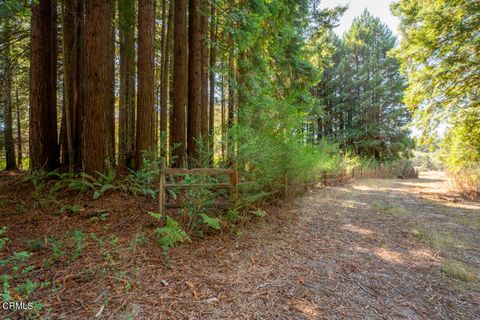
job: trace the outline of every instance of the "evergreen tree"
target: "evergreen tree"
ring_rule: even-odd
[[[59,150],[57,130],[56,80],[57,72],[57,62],[56,1],[52,0],[46,0],[32,4],[31,24],[30,67],[30,121],[29,125],[30,159],[30,163],[31,169],[38,170],[42,169],[53,170],[59,165]]]
[[[84,171],[93,176],[97,172],[104,173],[115,163],[114,132],[114,32],[113,28],[114,6],[114,0],[85,0],[85,84],[84,97],[85,109],[83,151],[82,151]]]
[[[154,47],[155,13],[155,4],[154,0],[139,0],[138,17],[138,28],[139,32],[138,41],[138,65],[137,69],[138,77],[137,118],[136,133],[136,169],[140,169],[142,162],[142,153],[146,151],[153,151],[155,144],[155,134],[156,130],[155,125],[154,96],[154,78],[155,73],[154,64]]]
[[[341,146],[351,150],[360,155],[374,158],[379,160],[406,155],[412,143],[405,128],[409,120],[409,114],[402,103],[403,91],[405,87],[405,80],[401,74],[398,61],[387,53],[395,47],[396,39],[386,25],[366,11],[361,16],[355,19],[351,27],[341,40],[334,36],[332,40],[336,48],[336,52],[331,56],[331,65],[325,69],[323,81],[319,85],[319,94],[323,112],[319,120],[321,136],[333,141],[339,142]]]

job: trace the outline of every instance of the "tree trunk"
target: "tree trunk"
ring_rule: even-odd
[[[16,87],[16,101],[17,131],[17,143],[18,163],[18,167],[19,169],[23,169],[23,152],[22,139],[22,135],[21,122],[22,116],[20,108],[20,103],[18,91],[18,87]]]
[[[150,152],[155,150],[155,121],[154,98],[154,84],[155,76],[154,53],[155,5],[155,0],[139,0],[138,19],[138,76],[137,119],[136,152],[136,168],[140,169],[142,162],[144,152]]]
[[[167,10],[167,0],[163,0],[162,17],[162,55],[161,78],[161,85],[160,89],[161,93],[160,100],[160,132],[161,142],[166,141],[167,134],[168,112],[169,79],[169,63],[170,53],[169,46],[170,40],[173,31],[171,27],[171,22],[173,18],[173,8],[174,0],[170,0],[170,4]]]
[[[187,152],[189,160],[198,161],[200,157],[198,147],[198,143],[201,137],[202,131],[202,42],[200,9],[202,0],[189,0],[189,38],[188,89],[188,116],[187,139]]]
[[[185,126],[186,118],[187,98],[188,62],[187,24],[187,5],[186,0],[175,0],[174,23],[174,48],[173,81],[172,117],[170,123],[170,145],[172,149],[173,160],[172,164],[177,167],[183,167],[185,164],[186,151],[187,143]]]
[[[65,139],[61,140],[67,144],[62,146],[62,152],[66,157],[70,173],[76,168],[81,168],[81,159],[82,119],[83,109],[81,92],[83,88],[83,63],[83,39],[84,7],[83,0],[65,0],[62,5],[62,11],[63,23],[62,27],[63,51],[63,68],[64,74],[63,78],[64,84],[64,112],[62,122],[65,132]]]
[[[6,170],[15,170],[17,167],[16,163],[15,150],[13,138],[12,109],[12,69],[10,56],[11,52],[10,47],[9,31],[10,31],[9,23],[6,21],[4,24],[4,42],[5,46],[3,52],[4,57],[3,61],[4,87],[5,88],[4,95],[4,112],[3,116],[4,120],[4,137],[6,156]]]
[[[134,34],[135,30],[134,26],[135,22],[135,0],[120,0],[118,3],[119,27],[120,51],[120,71],[119,75],[120,79],[119,110],[119,164],[125,167],[131,168],[133,164],[133,154],[135,147],[135,39]]]
[[[29,127],[30,143],[30,169],[37,170],[43,169],[52,170],[58,166],[59,160],[59,148],[57,138],[56,85],[56,1],[52,0],[44,0],[32,5],[31,26],[30,65],[30,123]]]
[[[209,150],[212,158],[211,162],[213,165],[214,149],[214,122],[215,114],[214,116],[215,100],[215,89],[216,85],[215,80],[215,73],[214,69],[216,61],[216,34],[217,30],[215,16],[215,4],[212,0],[211,7],[211,14],[210,37],[211,41],[210,42],[210,81],[209,114]]]
[[[209,58],[208,35],[208,0],[201,0],[200,18],[201,36],[201,62],[202,66],[201,83],[202,90],[201,97],[201,101],[202,127],[201,132],[205,150],[208,150],[209,132],[209,101],[208,103],[209,96],[208,92],[209,70]]]
[[[233,58],[233,52],[231,51],[228,58],[229,59],[228,90],[228,110],[227,121],[228,129],[232,128],[234,124],[235,104],[235,99],[234,80],[233,78],[235,74],[235,66]],[[233,138],[231,135],[231,130],[228,130],[227,134],[228,140],[228,151],[227,155],[230,163],[233,161],[234,157],[234,148],[235,150]]]
[[[226,147],[227,140],[226,137],[227,132],[226,127],[226,111],[225,90],[225,76],[224,59],[222,59],[222,73],[221,80],[222,78],[221,85],[221,145],[222,161],[225,161]]]
[[[84,96],[85,110],[83,152],[83,163],[85,172],[93,176],[97,172],[105,172],[114,162],[114,61],[114,53],[113,49],[114,41],[113,23],[114,5],[114,0],[85,0],[85,85]]]

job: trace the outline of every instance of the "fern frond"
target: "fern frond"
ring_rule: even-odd
[[[217,218],[211,217],[204,213],[200,214],[200,215],[202,219],[202,222],[210,227],[210,228],[218,230],[221,228],[220,225],[220,220]]]
[[[190,239],[186,233],[186,232],[182,230],[179,224],[174,220],[168,217],[166,223],[164,227],[158,228],[154,231],[159,238],[158,243],[161,247],[167,250],[174,246],[178,243],[186,240],[190,241]]]

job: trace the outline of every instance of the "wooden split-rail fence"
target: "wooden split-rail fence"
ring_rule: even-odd
[[[236,163],[234,162],[231,168],[194,168],[190,169],[178,168],[166,168],[164,159],[163,158],[160,172],[159,187],[159,206],[160,214],[166,220],[166,209],[181,208],[181,204],[166,203],[166,194],[168,190],[173,190],[199,188],[206,188],[218,190],[221,189],[230,189],[230,202],[216,202],[215,205],[228,205],[233,208],[237,207],[238,197],[239,176]],[[184,176],[186,175],[230,176],[229,183],[188,183],[177,183],[174,181],[167,183],[166,180],[167,176]]]
[[[196,188],[205,188],[217,190],[224,189],[230,189],[230,201],[214,202],[218,206],[227,206],[233,208],[237,207],[239,191],[238,191],[240,182],[237,165],[234,161],[232,168],[194,168],[190,169],[180,168],[166,168],[164,159],[162,161],[159,183],[159,212],[165,220],[166,216],[166,209],[182,208],[181,203],[166,203],[166,195],[168,190],[182,190]],[[229,183],[222,182],[216,183],[185,183],[172,181],[167,183],[167,176],[173,177],[178,176],[185,176],[188,175],[229,176]],[[324,186],[345,182],[356,177],[356,170],[354,169],[350,172],[343,170],[336,174],[330,174],[324,171],[321,178],[321,184]]]

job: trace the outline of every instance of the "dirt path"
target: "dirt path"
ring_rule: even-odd
[[[124,304],[116,318],[163,319],[390,319],[480,319],[480,206],[444,196],[446,182],[438,175],[427,174],[416,180],[361,180],[349,186],[315,190],[299,200],[277,218],[234,238],[226,236],[206,240],[200,243],[183,246],[172,253],[173,263],[170,269],[160,268],[139,273],[140,281]],[[161,285],[160,280],[167,280],[168,286]]]

